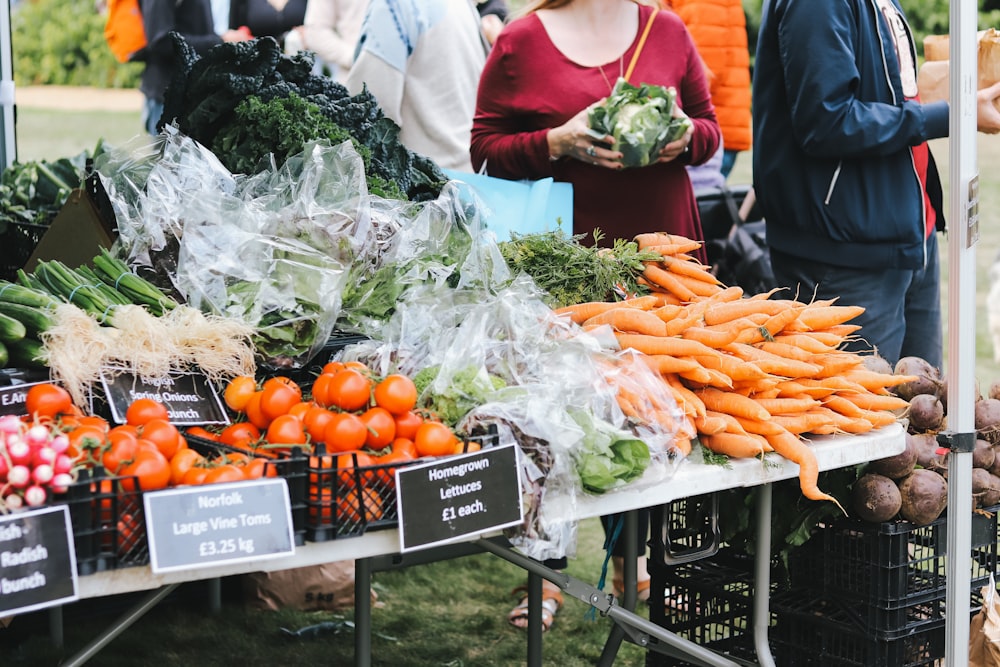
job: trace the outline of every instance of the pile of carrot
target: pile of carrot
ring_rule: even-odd
[[[803,302],[775,297],[775,292],[747,296],[739,286],[723,286],[707,267],[690,254],[701,246],[700,242],[662,232],[636,236],[640,249],[657,252],[662,259],[646,262],[643,275],[650,293],[620,302],[589,302],[567,306],[556,311],[585,328],[611,326],[621,348],[634,348],[667,386],[691,424],[690,430],[708,450],[732,457],[758,457],[772,451],[798,464],[801,490],[808,499],[838,502],[818,488],[818,464],[805,436],[844,433],[859,434],[894,423],[909,403],[893,394],[890,388],[916,378],[867,370],[861,355],[839,349],[861,327],[848,323],[863,312],[863,308],[826,301]],[[627,415],[635,408],[635,396],[618,401]]]

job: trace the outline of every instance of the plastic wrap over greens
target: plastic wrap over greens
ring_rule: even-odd
[[[588,119],[592,136],[599,139],[609,135],[615,138],[610,149],[621,151],[623,155],[622,162],[627,167],[641,167],[654,162],[665,145],[682,137],[691,125],[690,119],[685,116],[673,117],[677,91],[672,87],[644,84],[635,86],[619,77],[609,97],[589,110]]]
[[[350,352],[381,373],[397,370],[412,375],[420,391],[420,403],[454,425],[460,432],[475,433],[490,426],[519,444],[524,460],[525,523],[509,533],[517,546],[538,559],[570,554],[576,526],[566,525],[566,513],[546,517],[542,498],[555,496],[570,504],[582,493],[604,493],[637,481],[655,466],[657,482],[669,478],[683,456],[672,445],[684,418],[674,404],[673,421],[666,418],[649,423],[625,415],[618,402],[619,377],[652,378],[650,368],[641,363],[631,370],[629,353],[608,352],[603,341],[556,315],[543,303],[536,285],[522,275],[491,291],[471,288],[453,289],[428,285],[408,291],[382,333],[382,340],[356,346]],[[649,383],[657,404],[672,401],[665,386]]]
[[[354,266],[344,299],[343,318],[338,324],[338,329],[383,338],[383,329],[400,304],[408,300],[406,293],[412,289],[442,288],[443,298],[453,298],[450,289],[472,287],[486,289],[509,280],[510,273],[496,244],[485,239],[479,211],[466,205],[458,188],[449,182],[436,200],[417,203],[371,197],[371,214],[375,249]]]
[[[334,145],[315,141],[277,168],[248,177],[234,177],[202,146],[169,126],[144,150],[130,154],[122,151],[97,166],[123,229],[119,250],[134,265],[146,268],[193,306],[204,311],[241,319],[255,326],[257,353],[264,365],[276,368],[296,368],[305,364],[328,340],[339,314],[344,290],[355,258],[367,255],[373,240],[362,160],[349,141]]]

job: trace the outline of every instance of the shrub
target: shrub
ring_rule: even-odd
[[[114,59],[103,37],[104,16],[92,2],[76,0],[21,0],[11,9],[12,29],[13,72],[16,85],[66,85],[122,88],[137,87],[142,65],[134,63],[122,65]]]

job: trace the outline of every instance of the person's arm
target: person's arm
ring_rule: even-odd
[[[804,152],[819,157],[855,157],[893,153],[926,140],[947,135],[947,103],[921,104],[915,101],[901,101],[897,104],[865,101],[857,97],[855,91],[861,76],[855,64],[855,51],[863,46],[855,44],[855,16],[847,2],[787,2],[777,31],[786,83],[786,93],[792,108],[791,131]]]
[[[357,8],[346,8],[343,0],[309,0],[301,30],[305,48],[316,53],[320,60],[336,65],[346,71],[352,66],[357,45],[360,23],[351,16]],[[361,0],[346,0],[350,2],[358,2]]]
[[[531,57],[530,53],[520,52],[516,45],[511,46],[502,33],[488,57],[478,87],[476,110],[472,128],[470,152],[474,170],[479,171],[485,162],[490,175],[512,179],[541,178],[553,175],[548,136],[550,130],[522,131],[510,105],[511,92],[518,89],[509,73],[519,57]]]

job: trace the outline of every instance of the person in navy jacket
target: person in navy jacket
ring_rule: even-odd
[[[753,80],[753,179],[778,284],[789,288],[799,300],[838,298],[837,304],[864,306],[865,313],[850,323],[862,325],[850,349],[861,352],[876,352],[892,364],[903,356],[918,356],[941,369],[942,347],[937,230],[944,230],[941,181],[927,141],[949,135],[949,102],[921,103],[917,88],[916,52],[912,33],[897,0],[771,0],[764,3]],[[1000,113],[992,103],[1000,94],[1000,83],[978,92],[978,131],[992,134],[1000,131]]]

